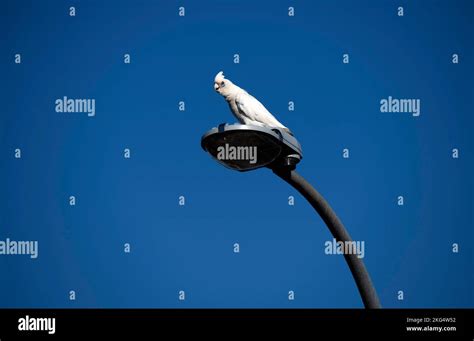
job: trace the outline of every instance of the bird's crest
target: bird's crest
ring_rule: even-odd
[[[225,77],[223,73],[223,71],[221,71],[215,76],[215,80],[213,80],[217,83],[219,83],[223,81]]]

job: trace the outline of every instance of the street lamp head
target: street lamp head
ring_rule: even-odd
[[[228,168],[240,171],[248,171],[264,167],[274,168],[284,166],[295,168],[296,164],[302,159],[302,151],[299,142],[291,135],[280,129],[267,127],[237,124],[222,124],[217,127],[210,130],[203,135],[201,139],[201,146],[206,151],[218,162]]]

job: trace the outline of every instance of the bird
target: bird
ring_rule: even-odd
[[[285,126],[281,123],[266,109],[264,105],[246,91],[235,84],[230,80],[225,78],[223,71],[220,71],[214,78],[214,90],[224,97],[228,104],[231,111],[240,123],[247,125],[253,125],[280,129],[293,136],[293,133]]]

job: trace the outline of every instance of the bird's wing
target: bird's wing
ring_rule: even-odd
[[[284,127],[260,102],[248,93],[242,93],[237,96],[235,101],[240,113],[249,119],[249,120],[259,122],[271,127]]]

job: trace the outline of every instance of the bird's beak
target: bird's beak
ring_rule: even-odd
[[[214,89],[217,91],[219,87],[217,83],[214,83]]]

